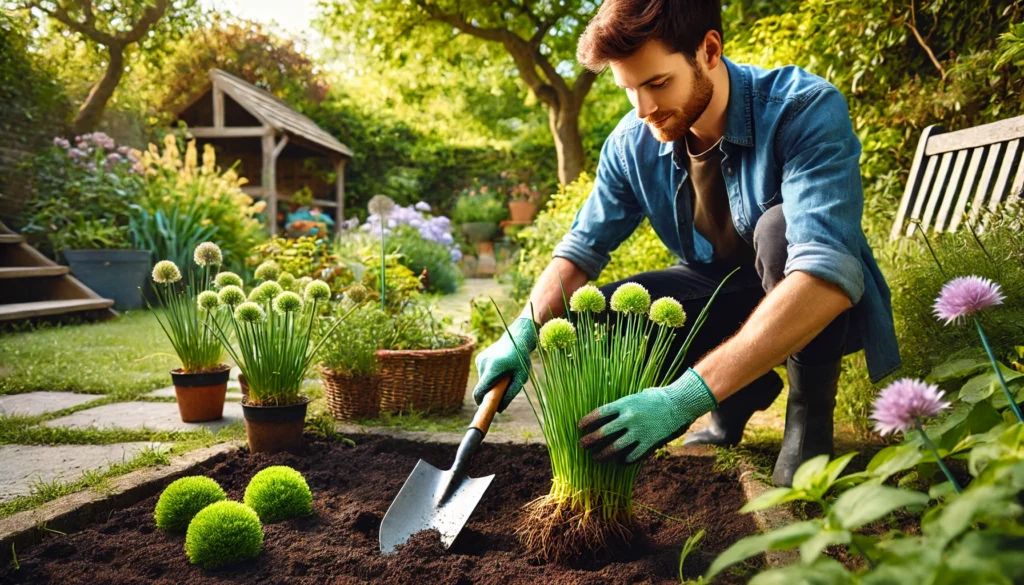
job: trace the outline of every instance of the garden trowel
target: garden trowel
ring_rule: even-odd
[[[381,553],[394,553],[395,547],[406,542],[412,535],[425,530],[435,529],[439,532],[442,545],[446,549],[450,547],[474,510],[493,479],[494,475],[478,478],[469,478],[467,472],[469,463],[487,432],[511,378],[506,378],[493,387],[484,397],[458,449],[451,470],[441,470],[420,459],[383,518],[379,533]]]

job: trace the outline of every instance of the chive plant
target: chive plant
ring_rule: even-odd
[[[274,279],[279,274],[272,270],[257,270],[257,274],[268,279],[253,289],[247,299],[239,286],[227,286],[219,292],[219,302],[228,309],[231,329],[237,344],[231,345],[228,328],[215,321],[212,328],[244,375],[249,388],[248,404],[259,406],[283,406],[300,402],[299,391],[310,364],[320,347],[355,307],[334,322],[317,343],[310,344],[313,330],[320,318],[321,309],[329,302],[331,288],[322,280],[313,280],[304,287],[303,296],[291,291],[285,291]]]
[[[157,320],[171,344],[182,365],[181,372],[187,374],[213,371],[222,366],[223,346],[206,324],[225,322],[226,314],[220,309],[216,293],[209,289],[211,282],[211,273],[222,263],[222,252],[216,244],[205,241],[195,248],[193,257],[200,270],[189,270],[187,279],[183,282],[181,271],[176,264],[168,260],[159,261],[155,266],[152,273],[154,293],[160,306],[164,308],[163,313],[154,311]],[[149,308],[154,308],[147,300]]]
[[[640,464],[624,465],[594,461],[589,453],[579,447],[578,421],[594,409],[650,387],[667,385],[676,377],[693,337],[705,320],[715,292],[694,323],[678,352],[669,355],[678,330],[687,319],[680,303],[666,296],[652,303],[649,293],[640,284],[628,283],[619,287],[611,297],[611,314],[605,314],[606,300],[598,288],[588,285],[574,292],[568,305],[574,320],[553,319],[540,328],[538,350],[543,376],[537,376],[530,370],[533,391],[527,395],[544,435],[551,462],[552,480],[551,492],[529,504],[516,532],[528,552],[554,562],[597,552],[620,543],[628,543],[634,532],[633,488]]]

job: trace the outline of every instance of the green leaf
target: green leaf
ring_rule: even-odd
[[[739,510],[740,513],[748,513],[773,507],[785,502],[800,498],[792,496],[802,493],[797,490],[781,487],[767,490],[755,499],[750,501]]]
[[[853,530],[883,517],[895,510],[913,504],[924,504],[928,502],[928,496],[922,493],[894,488],[886,486],[865,484],[848,490],[838,497],[833,505],[831,512],[834,518],[846,529]]]
[[[840,562],[827,557],[818,557],[812,565],[798,564],[778,569],[773,569],[761,572],[750,581],[749,585],[848,585],[854,583],[852,576]]]
[[[852,537],[851,531],[843,530],[823,530],[810,538],[800,545],[800,554],[803,563],[810,564],[817,560],[824,548],[837,544],[850,544]]]
[[[947,542],[955,538],[965,531],[979,518],[985,516],[1000,516],[1012,512],[1009,499],[1014,494],[1005,488],[994,486],[972,486],[963,493],[947,502],[945,506],[934,513],[928,515],[922,521],[922,531],[926,536],[935,537]]]
[[[949,554],[945,564],[949,567],[977,579],[977,581],[957,581],[958,583],[967,582],[991,583],[995,582],[1018,583],[1024,581],[1024,536],[999,533],[992,531],[972,531],[965,535]]]
[[[795,473],[792,484],[793,488],[810,492],[816,484],[822,480],[829,461],[829,455],[820,455],[802,463]]]
[[[896,473],[912,468],[921,460],[922,456],[918,445],[910,444],[903,444],[887,447],[874,456],[867,466],[867,470],[871,475],[884,481]]]
[[[709,580],[726,568],[768,550],[788,550],[798,546],[819,532],[823,526],[823,521],[819,519],[790,524],[770,533],[751,536],[738,541],[716,558],[705,577]]]
[[[986,359],[974,358],[961,358],[951,360],[935,367],[927,378],[930,383],[939,383],[947,381],[961,379],[971,375],[982,371],[991,366],[991,362]]]
[[[857,454],[857,452],[850,452],[831,461],[825,469],[826,479],[825,491],[833,485],[845,469],[849,463]],[[818,497],[825,496],[822,492]]]
[[[979,402],[988,398],[994,393],[999,381],[994,374],[990,372],[973,377],[964,384],[959,393],[958,400],[971,404]]]

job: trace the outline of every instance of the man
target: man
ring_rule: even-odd
[[[530,302],[541,322],[563,313],[562,298],[599,275],[613,251],[647,216],[660,238],[683,263],[626,279],[644,285],[654,297],[671,296],[682,302],[688,314],[696,316],[726,273],[739,268],[723,289],[688,354],[685,372],[668,386],[647,389],[603,406],[580,420],[581,444],[597,458],[633,463],[686,431],[695,419],[711,411],[711,426],[684,439],[687,444],[735,445],[741,439],[744,426],[755,411],[767,408],[781,392],[782,382],[772,368],[785,362],[790,386],[784,436],[772,478],[776,485],[790,486],[796,467],[813,456],[832,453],[833,415],[842,355],[864,348],[871,379],[876,381],[900,367],[887,287],[861,229],[863,198],[859,169],[860,144],[853,131],[845,99],[833,85],[794,66],[770,70],[732,63],[723,56],[720,0],[606,0],[579,41],[577,58],[595,72],[608,66],[636,109],[623,118],[603,146],[593,190],[532,291]],[[535,348],[536,338],[529,305],[505,335],[476,358],[481,381],[474,393],[477,402],[500,377],[514,377],[500,408],[506,407],[528,378],[514,347]],[[606,297],[621,283],[605,286]]]

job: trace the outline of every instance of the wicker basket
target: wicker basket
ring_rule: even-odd
[[[327,403],[332,414],[336,419],[344,421],[357,421],[362,419],[378,417],[380,405],[380,376],[342,376],[322,365],[320,369]]]
[[[467,388],[471,357],[475,346],[472,339],[464,336],[462,345],[453,348],[434,350],[377,350],[377,358],[380,366],[381,388],[381,399],[380,408],[382,412],[394,413],[413,410],[426,413],[446,414],[458,411],[461,407]]]

